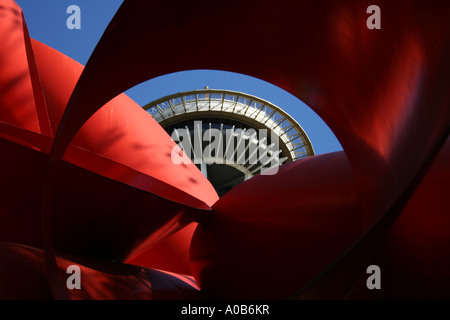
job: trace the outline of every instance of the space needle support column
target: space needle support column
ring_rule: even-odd
[[[200,167],[201,171],[206,178],[208,178],[207,171],[207,165],[205,161],[203,160],[205,159],[201,159]]]

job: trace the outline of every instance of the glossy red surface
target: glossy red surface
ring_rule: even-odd
[[[242,183],[223,196],[213,207],[213,212],[208,220],[199,225],[194,235],[191,250],[192,271],[200,286],[216,299],[288,299],[299,288],[305,285],[330,264],[363,233],[362,218],[356,186],[346,156],[342,151],[313,157],[283,165],[277,174],[272,176],[259,175]]]
[[[128,263],[150,268],[155,268],[187,275],[192,275],[190,264],[190,249],[192,237],[198,224],[194,222],[183,228],[167,238],[160,241],[154,246],[142,253],[126,261]]]

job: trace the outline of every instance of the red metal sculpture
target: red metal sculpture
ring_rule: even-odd
[[[93,52],[85,68],[55,50],[29,38],[20,8],[11,0],[0,1],[0,137],[2,189],[1,199],[0,266],[3,298],[205,298],[450,298],[449,288],[441,284],[450,269],[450,208],[448,196],[450,145],[448,141],[450,122],[450,6],[445,2],[376,1],[383,11],[383,28],[372,31],[366,27],[366,1],[313,2],[309,1],[276,1],[276,5],[255,0],[171,3],[164,1],[124,1]],[[174,143],[162,128],[122,92],[148,79],[165,74],[190,69],[219,69],[247,74],[271,82],[303,100],[323,118],[341,142],[345,152],[323,155],[282,166],[278,175],[254,177],[219,199],[212,186],[193,164],[178,166],[169,159]],[[157,50],[200,34],[204,47],[213,48],[218,40],[230,39],[234,50],[204,50],[195,46],[187,50]],[[363,275],[369,264],[379,264],[386,273],[385,290],[367,291]],[[67,289],[63,280],[68,264],[78,264],[86,275],[81,291]],[[202,291],[190,277],[134,266],[126,262],[188,274],[187,250],[190,246],[192,272]],[[247,20],[230,26],[229,18],[238,10]],[[156,250],[155,243],[166,248],[185,248],[179,252]],[[191,245],[192,222],[199,222]],[[256,57],[254,50],[244,50],[253,44],[259,49]],[[26,291],[17,282],[32,284]]]

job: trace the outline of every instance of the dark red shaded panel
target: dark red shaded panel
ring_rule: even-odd
[[[450,196],[449,182],[450,178],[450,141],[448,138],[446,143],[438,155],[433,164],[406,206],[371,258],[370,264],[378,265],[381,270],[381,290],[367,290],[366,281],[369,275],[365,274],[350,297],[354,299],[450,299],[450,204],[449,200]]]
[[[63,162],[58,169],[58,177],[55,183],[54,200],[52,204],[52,233],[57,250],[108,259],[121,260],[125,259],[130,255],[137,255],[160,240],[198,218],[199,213],[185,213],[185,206],[167,200],[105,177],[75,165]],[[41,247],[41,201],[43,180],[49,156],[7,140],[0,139],[0,149],[9,156],[0,158],[0,176],[5,187],[0,195],[0,240],[9,241]],[[86,158],[87,152],[80,149],[76,152],[69,150],[68,155],[76,154],[80,158]],[[114,163],[109,163],[107,159],[103,159],[104,167],[114,167]],[[90,153],[90,159],[96,161],[97,155]],[[14,171],[10,168],[21,168]]]
[[[0,121],[12,125],[36,132],[40,132],[39,122],[37,114],[28,64],[27,55],[24,39],[24,29],[22,12],[20,8],[14,1],[8,0],[2,0],[0,3],[0,76]]]
[[[202,297],[195,283],[192,279],[179,275],[115,262],[70,255],[58,255],[57,259],[59,267],[60,276],[66,280],[70,275],[66,271],[68,266],[73,265],[80,267],[81,273],[81,289],[73,289],[68,291],[72,299],[94,299],[99,300],[122,299],[194,299]],[[52,299],[45,273],[45,263],[42,250],[31,247],[5,242],[0,242],[0,254],[4,260],[0,266],[0,287],[0,299]]]
[[[0,264],[0,299],[3,300],[31,299],[35,300],[42,299],[53,299],[47,282],[45,265],[41,251],[31,248],[7,242],[0,241],[0,254],[2,261]]]
[[[194,235],[191,248],[191,269],[201,288],[215,298],[242,299],[284,299],[289,297],[299,288],[305,285],[332,262],[355,241],[362,232],[362,220],[355,183],[346,156],[342,152],[317,156],[283,165],[277,174],[272,176],[257,176],[241,184],[222,197],[213,207],[213,211],[208,220],[199,225]]]
[[[188,300],[204,298],[192,277],[187,277],[183,275],[126,264],[76,256],[66,255],[57,255],[59,269],[65,271],[69,265],[79,265],[81,269],[82,279],[82,290],[68,290],[72,299],[119,300],[135,300],[139,299],[166,300]],[[67,278],[66,274],[62,272],[62,278]]]

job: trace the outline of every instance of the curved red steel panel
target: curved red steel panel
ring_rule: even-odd
[[[203,297],[195,283],[191,278],[182,275],[115,262],[64,254],[56,256],[59,268],[58,273],[66,279],[71,275],[66,272],[69,266],[74,265],[80,267],[81,277],[81,289],[70,290],[71,299],[78,300],[109,300],[113,299],[130,300],[148,300],[187,299],[191,300]],[[3,260],[0,266],[0,274],[7,274],[9,277],[1,277],[0,282],[1,287],[0,294],[0,299],[13,299],[17,300],[32,299],[51,299],[52,295],[47,281],[45,263],[43,251],[39,249],[7,242],[0,242],[0,254]]]
[[[55,240],[54,249],[106,259],[124,260],[139,254],[155,243],[193,221],[217,199],[217,195],[209,182],[192,163],[182,166],[175,166],[170,160],[170,152],[176,145],[162,128],[139,106],[123,94],[111,101],[82,128],[59,165],[53,187],[52,218],[52,230],[44,236]],[[12,5],[0,8],[8,12],[2,16],[2,37],[5,41],[1,61],[8,64],[8,70],[2,65],[3,82],[1,88],[3,122],[0,127],[1,149],[9,157],[2,157],[1,164],[2,183],[9,186],[2,195],[1,232],[0,239],[40,247],[42,243],[41,215],[43,184],[52,142],[51,127],[56,130],[68,99],[83,67],[68,57],[36,41],[30,41],[20,9]],[[40,134],[39,127],[31,127],[20,106],[23,105],[40,122],[45,115],[48,126]],[[202,210],[188,212],[185,206],[192,206]],[[11,72],[20,73],[24,76],[17,81]],[[15,49],[18,53],[13,62],[9,57]],[[17,92],[21,93],[24,104],[20,105]],[[13,33],[3,32],[14,27]]]
[[[127,263],[141,266],[143,267],[160,269],[181,274],[192,275],[190,264],[189,256],[192,237],[198,224],[194,222],[183,228],[167,238],[160,241],[150,248],[149,249],[134,257],[125,261]]]
[[[216,192],[210,183],[191,161],[184,165],[175,165],[171,159],[171,152],[176,145],[162,127],[136,103],[125,95],[122,94],[109,102],[94,115],[80,130],[72,142],[73,145],[117,162],[133,170],[154,178],[182,191],[186,194],[183,199],[175,196],[171,187],[167,193],[164,187],[153,188],[142,186],[143,190],[157,194],[168,199],[188,205],[206,209],[218,199]],[[83,69],[82,65],[57,51],[35,40],[32,40],[33,49],[44,93],[52,129],[56,131],[70,96]],[[98,173],[125,183],[129,183],[125,173],[122,179],[118,176],[111,176],[106,168]],[[201,205],[200,200],[206,204]]]
[[[24,41],[23,24],[23,18],[21,9],[13,0],[3,1],[0,10],[0,37],[1,41],[0,54],[1,67],[0,78],[0,121],[21,128],[40,133],[40,128],[31,79],[28,65],[27,56],[26,45]]]
[[[447,139],[446,143],[437,156],[428,172],[419,185],[401,213],[380,243],[376,250],[372,252],[370,263],[379,265],[381,269],[381,290],[367,290],[365,277],[363,277],[349,297],[351,299],[450,299],[450,280],[449,276],[450,264],[450,201],[450,190],[448,186],[450,179],[450,139]]]
[[[344,151],[311,157],[283,165],[276,175],[267,176],[259,175],[240,184],[223,196],[213,207],[213,211],[208,220],[198,226],[193,238],[191,248],[191,267],[194,275],[200,286],[214,298],[239,299],[287,299],[299,288],[305,285],[330,264],[363,233],[362,216],[356,186]]]

